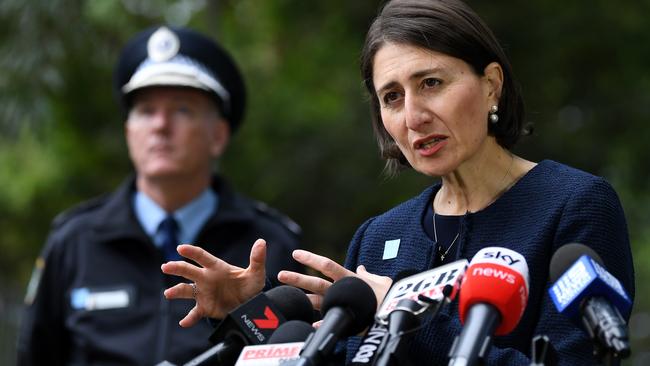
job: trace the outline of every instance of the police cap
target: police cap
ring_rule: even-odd
[[[123,49],[114,72],[113,83],[114,91],[125,111],[131,108],[131,92],[142,88],[156,86],[175,86],[195,88],[206,91],[214,97],[223,115],[228,121],[233,132],[238,128],[243,116],[246,99],[245,87],[241,74],[229,54],[213,40],[193,30],[168,26],[161,26],[148,29],[134,36]]]

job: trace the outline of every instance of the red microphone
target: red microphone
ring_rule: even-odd
[[[450,365],[474,365],[487,354],[493,335],[504,335],[509,333],[515,328],[524,312],[528,298],[528,267],[524,257],[520,254],[510,249],[498,247],[489,247],[481,250],[474,256],[466,272],[460,287],[459,304],[460,319],[464,326],[460,334],[455,340],[450,351]]]

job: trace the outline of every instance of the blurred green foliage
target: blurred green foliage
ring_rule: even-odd
[[[370,127],[367,99],[358,71],[358,59],[366,29],[378,8],[380,0],[349,1],[341,0],[85,0],[4,0],[0,1],[0,241],[0,281],[22,295],[33,262],[47,234],[50,220],[60,211],[90,197],[112,190],[131,169],[123,139],[122,119],[111,92],[111,71],[121,46],[134,33],[153,24],[188,25],[217,37],[240,64],[245,76],[250,98],[245,122],[218,168],[241,190],[282,210],[303,225],[305,247],[342,261],[349,239],[360,222],[417,193],[431,181],[410,171],[394,179],[385,179]],[[634,251],[637,286],[635,313],[631,326],[634,337],[634,364],[650,362],[650,295],[645,284],[650,278],[650,172],[649,168],[650,114],[650,21],[650,1],[558,0],[496,1],[471,3],[501,39],[523,88],[530,120],[536,124],[535,134],[523,141],[516,151],[531,160],[554,159],[607,178],[618,191],[626,211]]]

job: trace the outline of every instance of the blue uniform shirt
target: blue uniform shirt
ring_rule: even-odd
[[[208,188],[199,196],[187,204],[172,213],[178,224],[179,230],[177,234],[180,243],[192,243],[197,237],[200,230],[211,216],[216,212],[218,204],[218,197],[214,191]],[[162,245],[162,239],[161,234],[158,228],[168,213],[143,192],[137,191],[133,197],[133,207],[137,218],[146,233],[152,240],[159,249]]]

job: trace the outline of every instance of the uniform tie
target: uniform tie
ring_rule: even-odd
[[[176,248],[179,244],[177,239],[178,225],[176,221],[172,215],[168,215],[159,225],[159,230],[161,234],[162,240],[162,246],[163,254],[166,260],[166,261],[179,260],[181,259],[181,257],[176,250]]]

